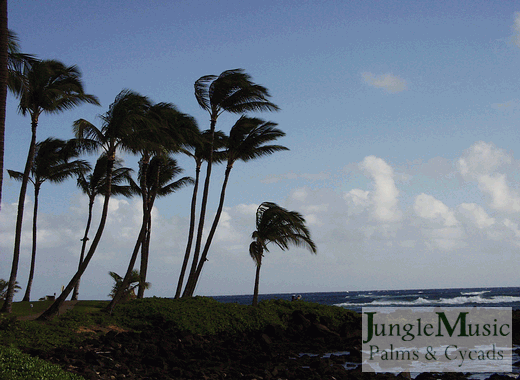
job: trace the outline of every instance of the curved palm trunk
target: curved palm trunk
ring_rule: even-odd
[[[29,276],[25,294],[21,302],[30,302],[30,296],[34,274],[35,266],[36,253],[37,239],[37,224],[38,202],[38,198],[40,189],[40,185],[35,185],[33,219],[32,247],[32,252]]]
[[[8,76],[8,71],[7,67],[8,61],[8,13],[7,0],[0,0],[0,210],[1,206],[3,180],[4,154],[5,117],[6,115],[7,80]]]
[[[36,133],[38,120],[38,116],[32,116],[31,125],[32,134],[29,151],[25,167],[19,196],[15,235],[13,259],[9,282],[4,303],[0,312],[11,313],[19,261],[22,229],[24,205],[28,181],[29,181],[30,172],[32,168],[34,159],[36,142]]]
[[[87,267],[94,254],[100,240],[106,223],[111,192],[112,171],[114,166],[115,154],[108,154],[109,158],[107,166],[107,189],[103,206],[101,218],[95,237],[85,258],[81,264],[78,270],[64,290],[51,306],[37,319],[39,320],[49,320],[58,314],[60,308],[70,293],[77,284]]]
[[[191,211],[189,232],[188,239],[182,267],[178,282],[175,299],[179,298],[181,294],[184,278],[190,255],[194,232],[195,221],[196,205],[196,200],[197,196],[199,179],[200,175],[200,164],[197,164],[196,169],[196,175],[191,205]]]
[[[202,200],[201,203],[201,208],[196,243],[190,274],[182,297],[192,297],[196,284],[196,279],[195,279],[202,239],[207,202],[209,191],[209,187],[212,165],[213,157],[214,135],[216,122],[216,118],[212,117],[210,127],[211,135],[209,149],[209,158],[207,164],[207,168]]]
[[[95,197],[91,197],[89,200],[89,207],[88,218],[84,236],[81,240],[82,241],[82,245],[79,262],[78,266],[78,270],[79,270],[84,259],[84,255],[88,239],[88,234],[90,227],[92,219],[94,200],[95,202]],[[74,288],[71,300],[77,300],[79,294],[80,278]]]
[[[143,216],[143,220],[141,229],[130,260],[127,271],[121,285],[117,291],[113,298],[105,310],[106,311],[111,314],[116,305],[120,302],[131,282],[132,272],[136,262],[139,251],[139,249],[143,243],[146,233],[146,228],[148,221],[149,214],[145,213]]]
[[[258,303],[259,283],[260,271],[261,265],[261,261],[257,264],[256,269],[255,282],[254,286],[254,290],[252,306],[255,307],[256,307]]]
[[[226,167],[225,175],[221,191],[220,199],[217,211],[210,231],[199,263],[194,277],[194,280],[191,286],[189,296],[193,295],[195,288],[204,264],[206,261],[207,255],[215,233],[218,226],[219,221],[223,208],[225,197],[225,192],[227,185],[230,173],[232,166],[228,164],[227,169]]]

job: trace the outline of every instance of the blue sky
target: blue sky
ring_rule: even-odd
[[[149,97],[155,102],[170,102],[196,118],[202,130],[209,126],[208,115],[196,105],[192,84],[201,76],[241,67],[268,90],[281,111],[254,115],[276,123],[288,135],[278,142],[291,149],[251,163],[237,163],[231,174],[224,216],[197,291],[200,295],[252,293],[255,267],[247,252],[256,208],[262,201],[273,201],[305,215],[319,251],[316,256],[295,248],[283,253],[274,248],[263,262],[260,292],[288,292],[478,286],[516,286],[520,239],[520,195],[518,191],[520,98],[517,79],[520,73],[520,9],[511,1],[454,1],[446,2],[386,1],[265,2],[239,1],[135,1],[45,1],[18,1],[9,3],[9,27],[18,34],[22,50],[44,59],[57,59],[81,69],[86,91],[99,97],[102,107],[86,105],[59,115],[41,116],[37,138],[72,138],[71,123],[81,117],[100,125],[96,115],[103,114],[120,91],[126,87]],[[74,273],[86,216],[87,202],[71,181],[63,185],[45,184],[41,193],[40,233],[34,297],[58,292]],[[170,296],[174,289],[184,249],[191,191],[187,188],[155,205],[149,295]],[[138,200],[114,199],[107,231],[82,283],[82,297],[102,300],[110,291],[109,271],[123,272],[137,235],[140,217]],[[30,121],[17,113],[17,99],[8,98],[5,169],[23,170],[30,137]],[[5,179],[0,226],[0,279],[9,276],[16,206],[19,183]],[[19,281],[24,286],[29,265],[31,192],[29,192]],[[216,169],[209,214],[215,211],[223,168]],[[222,115],[217,127],[227,132],[238,116]],[[178,156],[186,175],[193,175],[193,162]],[[136,167],[137,157],[124,156],[126,165]]]

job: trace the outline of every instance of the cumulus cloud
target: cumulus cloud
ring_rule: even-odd
[[[506,212],[520,212],[520,195],[508,186],[506,175],[497,171],[500,167],[513,163],[512,157],[503,150],[498,148],[493,144],[480,141],[465,151],[462,157],[458,159],[457,163],[460,173],[466,178],[476,180],[481,191],[490,196],[491,200],[490,206],[495,209]]]
[[[493,172],[502,165],[511,163],[512,159],[504,150],[497,148],[494,144],[481,141],[474,144],[462,154],[464,155],[457,160],[457,165],[460,172],[463,176],[469,176],[477,178],[482,175],[489,174]]]
[[[363,80],[368,84],[373,87],[384,89],[387,93],[396,93],[401,92],[407,89],[407,82],[403,79],[397,76],[388,73],[386,74],[378,75],[368,72],[364,72],[360,75],[362,75]]]
[[[441,201],[434,198],[433,196],[422,193],[415,198],[414,206],[414,210],[416,214],[422,218],[432,220],[440,220],[444,226],[449,227],[456,226],[458,222],[453,212]]]
[[[460,213],[480,229],[487,228],[495,224],[495,219],[489,216],[484,209],[480,206],[474,203],[462,203],[458,208]]]
[[[400,210],[398,208],[398,202],[397,198],[399,193],[394,181],[394,173],[392,168],[383,160],[374,156],[367,156],[360,165],[361,168],[367,171],[369,175],[374,181],[374,192],[369,195],[373,203],[373,216],[380,221],[387,222],[399,220],[401,216]]]

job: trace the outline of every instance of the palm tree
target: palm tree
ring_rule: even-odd
[[[69,162],[70,159],[76,157],[78,154],[73,141],[67,142],[59,139],[49,138],[36,144],[34,161],[29,180],[34,186],[33,234],[32,239],[32,253],[29,277],[25,293],[22,301],[30,301],[30,295],[34,274],[36,253],[37,231],[37,220],[39,193],[42,184],[46,181],[57,183],[61,183],[71,176],[80,174],[90,169],[90,165],[84,160],[76,160]],[[20,181],[23,179],[23,173],[15,171],[8,170],[10,177]]]
[[[199,131],[196,122],[191,116],[183,114],[171,103],[158,103],[148,108],[145,117],[150,128],[143,129],[139,136],[140,140],[140,144],[133,147],[133,153],[141,153],[140,168],[140,182],[141,186],[138,191],[141,195],[143,199],[143,221],[142,228],[135,247],[123,282],[125,286],[127,285],[138,253],[139,247],[142,241],[146,241],[149,235],[148,228],[151,219],[151,209],[147,200],[151,199],[148,194],[147,178],[150,159],[153,155],[179,151],[191,141],[197,138]],[[146,278],[147,254],[147,247],[143,245],[142,262],[143,269],[141,275]],[[119,300],[121,294],[116,294],[112,301],[107,307],[107,311],[111,312]],[[143,296],[144,289],[140,287],[140,297]]]
[[[196,213],[196,203],[201,166],[203,162],[208,160],[209,154],[209,129],[199,134],[198,138],[191,141],[190,146],[183,149],[180,151],[195,160],[195,179],[191,205],[190,222],[187,245],[186,248],[183,263],[179,277],[175,298],[180,298],[186,269],[189,262],[194,232]],[[213,163],[221,163],[225,158],[222,151],[217,151],[225,146],[224,141],[227,138],[224,133],[220,131],[216,131],[214,134],[213,155]]]
[[[289,245],[302,246],[306,247],[313,253],[317,253],[316,245],[311,239],[309,231],[305,225],[305,220],[298,212],[286,210],[274,203],[268,202],[264,202],[258,207],[256,215],[256,229],[252,234],[253,241],[250,245],[249,252],[256,265],[256,271],[253,301],[253,306],[257,306],[258,300],[258,292],[260,269],[264,251],[269,252],[267,245],[271,242],[275,244],[283,250],[289,249]]]
[[[246,162],[250,160],[272,154],[278,151],[287,150],[289,149],[280,145],[264,145],[286,135],[285,133],[274,127],[278,124],[270,122],[265,122],[261,119],[242,116],[231,129],[229,137],[227,140],[227,149],[225,153],[227,157],[227,164],[218,207],[215,217],[203,250],[200,261],[195,274],[194,281],[192,287],[196,284],[202,270],[203,266],[207,259],[207,255],[214,235],[216,231],[223,208],[226,189],[230,173],[235,162],[239,160]],[[189,291],[193,294],[194,288]]]
[[[77,183],[78,187],[86,194],[89,200],[88,213],[88,217],[84,235],[81,239],[82,243],[78,269],[81,265],[84,259],[84,255],[86,248],[92,217],[93,207],[97,196],[106,194],[107,190],[107,167],[108,159],[106,155],[103,155],[98,158],[93,172],[86,176],[82,173],[78,176]],[[120,184],[129,180],[132,169],[121,166],[121,160],[115,159],[111,182],[111,195],[121,195],[128,197],[133,195],[130,186]],[[79,293],[80,278],[73,290],[71,300],[77,300]]]
[[[7,28],[7,1],[1,0],[0,3],[0,47],[0,63],[1,67],[0,74],[0,98],[2,103],[0,106],[0,206],[1,202],[3,179],[4,136],[5,134],[5,116],[7,89],[19,78],[23,68],[25,65],[29,65],[36,60],[32,55],[24,54],[20,52],[20,47],[18,43],[18,39],[15,33]]]
[[[123,290],[123,295],[120,302],[125,302],[132,299],[136,298],[135,292],[135,288],[140,285],[140,276],[139,271],[133,270],[131,274],[129,285]],[[114,272],[110,271],[109,275],[114,279],[115,283],[109,295],[108,296],[112,298],[117,294],[120,289],[123,289],[123,278]],[[142,285],[147,289],[148,289],[152,286],[148,281]]]
[[[142,141],[139,137],[141,132],[147,125],[145,115],[151,104],[148,98],[128,90],[123,90],[110,106],[108,111],[101,116],[103,123],[101,130],[82,118],[74,123],[75,136],[87,146],[96,145],[102,149],[107,158],[106,177],[106,191],[100,220],[97,231],[87,253],[78,270],[56,300],[38,319],[47,321],[57,315],[61,306],[82,276],[94,254],[101,238],[107,219],[114,164],[116,160],[116,153],[120,150],[132,151]]]
[[[134,191],[142,196],[143,200],[143,217],[142,226],[130,260],[126,274],[120,291],[116,293],[107,308],[107,312],[112,312],[114,308],[120,301],[124,295],[124,291],[129,285],[140,247],[141,247],[141,268],[140,273],[141,279],[140,283],[145,285],[148,261],[151,227],[151,213],[156,198],[168,195],[189,184],[194,183],[190,177],[184,177],[174,182],[168,183],[176,176],[182,172],[181,168],[177,166],[176,160],[164,155],[157,155],[152,158],[147,166],[141,165],[138,177],[139,186],[135,181],[131,181]],[[144,295],[145,286],[139,286],[138,298],[142,298]]]
[[[17,274],[20,251],[20,247],[24,205],[27,186],[34,158],[36,142],[36,132],[39,118],[42,113],[58,113],[75,107],[82,103],[87,103],[99,105],[97,98],[84,92],[83,85],[81,81],[81,74],[76,66],[66,66],[57,60],[47,60],[43,61],[36,61],[29,66],[24,66],[22,72],[17,81],[13,82],[11,89],[20,100],[19,111],[24,115],[28,114],[31,118],[31,140],[19,195],[14,248],[12,267],[6,299],[0,312],[11,312],[14,289]]]
[[[3,279],[0,279],[0,300],[6,299],[5,298],[7,291],[8,286],[8,282]],[[15,293],[19,291],[21,288],[18,283],[18,281],[16,281],[15,286]]]
[[[151,215],[154,203],[156,198],[165,196],[173,193],[181,188],[194,183],[192,177],[184,177],[174,182],[170,182],[179,174],[183,171],[177,164],[176,160],[167,156],[160,155],[153,157],[147,169],[146,178],[146,184],[142,180],[140,190],[143,197],[146,193],[147,199],[143,198],[143,203],[147,203],[146,210],[149,214],[144,239],[142,243],[141,254],[141,264],[140,268],[141,284],[145,284],[146,280],[148,262],[152,220]],[[138,291],[137,298],[143,298],[145,288],[140,285]],[[146,191],[141,190],[144,184],[146,188]],[[143,174],[140,178],[143,179]]]
[[[218,76],[212,75],[203,76],[195,82],[195,94],[198,104],[210,114],[210,147],[202,199],[196,241],[190,275],[183,296],[192,296],[196,283],[195,277],[198,264],[203,232],[213,158],[214,133],[218,117],[224,112],[239,114],[252,111],[275,111],[280,109],[267,99],[271,96],[266,88],[252,82],[251,77],[241,69],[226,70]]]

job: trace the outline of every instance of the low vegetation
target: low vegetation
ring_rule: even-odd
[[[209,335],[224,333],[235,333],[259,330],[270,324],[286,327],[292,313],[296,310],[300,310],[305,314],[311,313],[319,317],[327,317],[333,326],[338,326],[345,321],[355,321],[356,314],[342,308],[301,301],[272,300],[260,302],[257,307],[232,303],[222,303],[206,297],[197,297],[176,300],[160,298],[150,298],[134,300],[118,306],[112,316],[102,311],[108,302],[102,301],[79,301],[74,308],[52,321],[44,322],[23,319],[28,313],[27,303],[13,303],[13,313],[9,316],[0,315],[0,378],[19,379],[75,379],[80,377],[50,377],[51,366],[40,366],[39,361],[17,350],[39,350],[44,351],[59,347],[77,347],[85,340],[97,334],[102,334],[110,330],[132,330],[139,331],[159,325],[178,331],[185,331],[192,334]],[[32,310],[36,313],[41,312],[44,307],[49,305],[48,301],[34,302]],[[21,377],[30,368],[36,368],[34,374]],[[2,377],[6,370],[14,371],[12,376]]]

